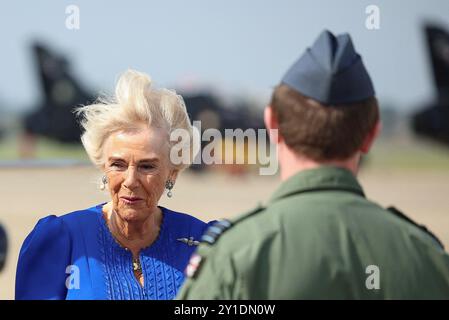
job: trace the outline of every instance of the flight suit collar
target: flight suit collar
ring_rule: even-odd
[[[322,167],[301,171],[288,179],[282,183],[272,196],[269,202],[270,203],[295,194],[306,192],[329,190],[338,190],[352,192],[364,197],[365,196],[362,188],[353,173],[346,169],[334,166],[322,166]]]

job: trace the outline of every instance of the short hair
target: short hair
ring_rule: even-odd
[[[347,159],[353,155],[362,144],[367,135],[374,127],[379,119],[379,109],[377,99],[373,97],[356,103],[334,106],[324,105],[303,95],[284,84],[280,84],[274,90],[270,104],[279,124],[279,132],[285,141],[286,145],[297,153],[315,161],[338,160]]]
[[[115,90],[115,96],[111,97],[106,96],[98,98],[94,104],[83,106],[76,109],[76,114],[81,117],[80,124],[84,131],[80,139],[91,161],[100,169],[104,164],[103,153],[104,143],[111,133],[124,130],[135,130],[141,128],[143,122],[149,127],[157,127],[167,130],[167,143],[168,147],[181,142],[175,141],[170,141],[170,135],[174,130],[182,129],[189,134],[191,147],[193,129],[182,97],[173,90],[163,88],[159,89],[153,88],[151,78],[146,74],[132,70],[128,70],[119,77]],[[184,162],[173,166],[180,171],[188,167],[189,163]]]

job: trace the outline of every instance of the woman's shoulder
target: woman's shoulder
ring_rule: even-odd
[[[24,241],[20,250],[17,267],[16,282],[16,299],[64,299],[67,291],[64,285],[66,278],[66,269],[71,263],[71,256],[74,243],[76,243],[79,235],[86,231],[86,225],[90,225],[94,226],[91,219],[99,216],[93,213],[100,211],[101,207],[96,206],[83,210],[74,211],[60,216],[53,215],[49,215],[39,220]]]
[[[98,215],[101,210],[101,205],[97,205],[89,208],[70,212],[59,215],[52,214],[42,218],[38,220],[32,232],[33,233],[39,233],[46,234],[48,238],[52,238],[53,233],[59,234],[64,233],[69,233],[69,231],[75,228],[77,229],[86,227],[86,225],[92,224],[98,219]]]
[[[178,230],[187,231],[196,231],[200,233],[203,233],[209,224],[190,214],[176,211],[163,207],[161,207],[164,213],[164,220],[163,225],[170,225],[170,228],[174,227]]]
[[[23,243],[22,250],[26,250],[31,243],[38,244],[45,246],[47,242],[52,241],[55,239],[60,239],[62,234],[68,234],[67,229],[65,225],[60,218],[55,215],[49,215],[38,220],[38,221]]]
[[[104,203],[102,204],[96,205],[88,208],[74,211],[60,215],[59,217],[65,224],[70,225],[87,223],[94,222],[98,220],[98,217],[102,210]]]
[[[173,210],[169,209],[165,207],[160,207],[163,211],[164,215],[169,215],[171,219],[175,221],[191,223],[198,224],[205,224],[205,222],[204,222],[198,218],[190,214]]]

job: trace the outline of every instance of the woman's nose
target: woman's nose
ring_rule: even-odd
[[[138,173],[135,167],[131,166],[130,165],[125,173],[125,179],[123,183],[126,188],[131,189],[135,188],[137,186],[138,182]]]

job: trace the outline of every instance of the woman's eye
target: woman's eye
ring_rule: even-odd
[[[125,167],[126,166],[122,163],[116,162],[113,163],[109,166],[114,169],[124,169]]]
[[[144,164],[146,165],[141,165],[140,167],[142,170],[147,171],[151,170],[155,168],[155,166],[150,164]]]

